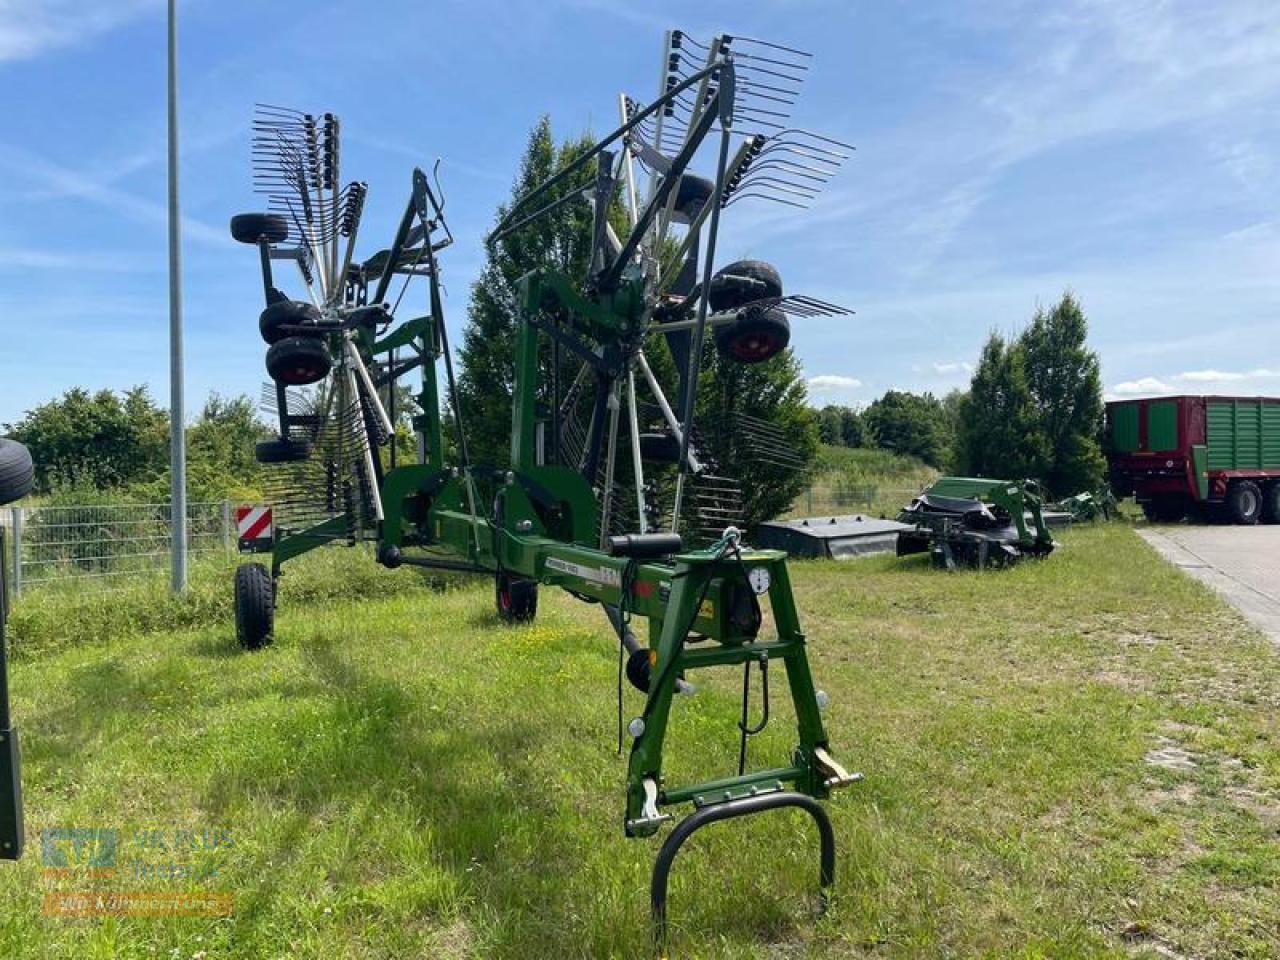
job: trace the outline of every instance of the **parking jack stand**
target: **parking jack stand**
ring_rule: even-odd
[[[811,796],[791,791],[773,791],[704,805],[678,823],[664,842],[655,861],[651,884],[651,904],[654,939],[657,955],[665,960],[667,943],[667,890],[670,871],[675,858],[685,841],[697,830],[711,823],[755,814],[770,810],[791,807],[802,809],[812,817],[818,829],[820,844],[820,910],[826,910],[828,889],[834,881],[836,852],[833,826],[823,807]]]

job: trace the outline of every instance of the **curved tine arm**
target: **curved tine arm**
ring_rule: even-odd
[[[580,169],[598,154],[649,116],[655,113],[685,90],[721,68],[720,64],[716,63],[690,76],[637,113],[632,119],[598,142],[588,151],[515,203],[504,219],[485,240],[491,244],[514,228],[507,226],[518,211]]]
[[[766,175],[757,177],[749,177],[743,182],[743,186],[748,186],[763,190],[776,189],[790,195],[806,199],[814,199],[820,191],[818,188],[795,183],[775,176]]]
[[[717,91],[708,107],[693,129],[691,129],[680,152],[673,160],[667,174],[642,211],[638,222],[634,224],[619,256],[611,267],[601,275],[601,284],[604,289],[609,289],[616,284],[624,268],[657,216],[659,208],[667,209],[690,162],[718,115],[717,102],[722,94]],[[718,184],[719,190],[707,203],[715,209],[718,205],[724,182],[722,173]],[[722,170],[726,158],[722,156],[720,161]]]
[[[780,158],[775,158],[753,163],[750,168],[750,172],[772,169],[777,169],[779,172],[824,184],[828,182],[833,174],[834,170],[819,170],[815,168],[806,167],[798,163]]]
[[[766,192],[748,190],[736,193],[726,202],[726,206],[731,206],[740,200],[751,199],[763,199],[802,209],[811,209],[808,205],[781,198]]]
[[[856,146],[801,128],[789,128],[778,133],[778,138],[788,134],[811,141],[820,141],[842,150],[856,151]],[[812,150],[826,152],[847,159],[847,154],[840,153],[839,151],[821,147],[816,144],[800,142],[796,145]]]

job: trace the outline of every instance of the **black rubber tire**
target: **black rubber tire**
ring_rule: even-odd
[[[332,360],[324,340],[309,337],[289,336],[272,345],[267,353],[266,366],[269,374],[276,382],[289,386],[303,386],[319,382],[327,376],[332,366]]]
[[[247,563],[237,567],[234,578],[234,601],[237,641],[243,649],[256,650],[268,645],[273,641],[274,621],[274,589],[270,575],[264,565],[259,563]]]
[[[261,336],[267,344],[274,344],[288,336],[323,336],[318,330],[315,334],[303,334],[282,331],[281,327],[293,327],[317,323],[320,318],[320,311],[312,304],[304,301],[284,300],[269,305],[260,313],[259,324]]]
[[[661,432],[641,433],[639,437],[639,443],[642,460],[655,463],[674,464],[679,461],[679,443],[673,434]]]
[[[734,362],[749,364],[759,363],[771,359],[787,347],[790,337],[790,327],[788,318],[782,310],[776,307],[762,308],[749,306],[743,309],[736,321],[716,328],[714,334],[716,346],[722,356]]]
[[[274,439],[257,443],[255,449],[255,456],[258,462],[265,464],[299,462],[307,460],[311,454],[311,444],[304,440],[300,440],[284,437]]]
[[[1262,515],[1261,519],[1263,523],[1270,524],[1280,523],[1280,481],[1272,481],[1263,491]]]
[[[782,296],[782,282],[779,272],[771,263],[755,260],[743,260],[734,262],[719,270],[712,278],[709,291],[709,304],[713,311],[731,310],[757,300]]]
[[[1241,525],[1253,525],[1258,523],[1262,513],[1263,500],[1261,491],[1256,483],[1246,480],[1233,483],[1228,489],[1225,501],[1229,517],[1232,522]]]
[[[282,242],[288,238],[288,221],[281,215],[269,213],[246,213],[232,216],[230,223],[230,231],[233,238],[238,242],[255,245],[263,239],[272,244]]]
[[[1158,495],[1141,504],[1144,514],[1148,521],[1162,523],[1178,523],[1187,516],[1189,505],[1188,501],[1185,497],[1176,495]]]
[[[505,622],[523,622],[532,620],[536,615],[538,582],[506,573],[499,573],[495,580],[495,600],[498,617]]]
[[[5,504],[23,498],[31,489],[34,482],[34,468],[30,453],[24,445],[16,441],[0,438],[0,504]]]
[[[706,178],[685,172],[676,191],[676,201],[673,209],[680,214],[690,223],[695,219],[716,191],[714,182]]]

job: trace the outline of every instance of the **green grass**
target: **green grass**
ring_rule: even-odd
[[[345,599],[334,586],[306,597],[298,572],[282,607],[276,646],[253,656],[234,652],[224,605],[175,629],[127,628],[104,640],[65,646],[46,642],[33,620],[11,679],[25,747],[29,856],[0,868],[0,955],[7,958],[598,957],[647,955],[647,878],[658,843],[621,836],[623,761],[614,755],[614,652],[600,611],[544,590],[537,623],[512,629],[496,624],[485,584]],[[673,957],[1148,956],[1277,957],[1280,945],[1280,656],[1202,587],[1161,563],[1126,526],[1072,531],[1054,557],[1001,573],[935,573],[919,558],[795,564],[793,577],[837,756],[868,779],[830,802],[840,853],[833,909],[815,919],[816,841],[800,813],[779,813],[701,831],[677,861],[672,887]],[[41,876],[38,831],[53,825],[230,830],[232,848],[187,858],[218,867],[215,880],[193,886],[235,893],[232,918],[62,920],[41,915],[45,892],[76,887],[175,889],[174,881],[52,879]],[[736,751],[737,674],[728,671],[679,703],[669,745],[671,781],[730,770]],[[751,747],[755,764],[783,760],[794,736],[789,711],[775,698],[773,722]],[[1150,763],[1157,750],[1193,761],[1180,770]],[[119,862],[140,857],[127,833]]]

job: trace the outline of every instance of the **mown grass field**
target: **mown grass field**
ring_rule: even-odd
[[[7,958],[626,957],[648,955],[647,884],[657,842],[625,840],[621,828],[624,761],[615,755],[615,652],[600,611],[545,590],[537,623],[510,629],[495,622],[486,584],[427,589],[410,576],[327,557],[287,581],[275,647],[252,656],[234,650],[223,572],[204,572],[184,606],[127,594],[107,603],[53,598],[15,610],[14,711],[24,735],[29,854],[20,864],[0,864],[0,956]],[[1161,563],[1127,527],[1075,530],[1050,560],[998,573],[936,573],[919,558],[795,564],[793,576],[837,756],[868,779],[830,802],[840,853],[833,908],[815,919],[816,841],[801,813],[777,813],[700,832],[677,863],[672,887],[673,957],[1277,957],[1280,944],[1280,655],[1204,589]],[[189,887],[233,892],[233,917],[66,919],[41,915],[47,892],[77,887],[177,890],[183,881],[133,879],[134,862],[166,859],[136,846],[134,830],[226,830],[232,846],[167,856],[217,873]],[[669,743],[669,779],[732,770],[740,675],[729,671],[681,702]],[[52,826],[106,826],[122,831],[115,878],[43,877],[38,832]],[[788,710],[775,699],[773,722],[751,747],[754,763],[782,761],[793,742]]]

